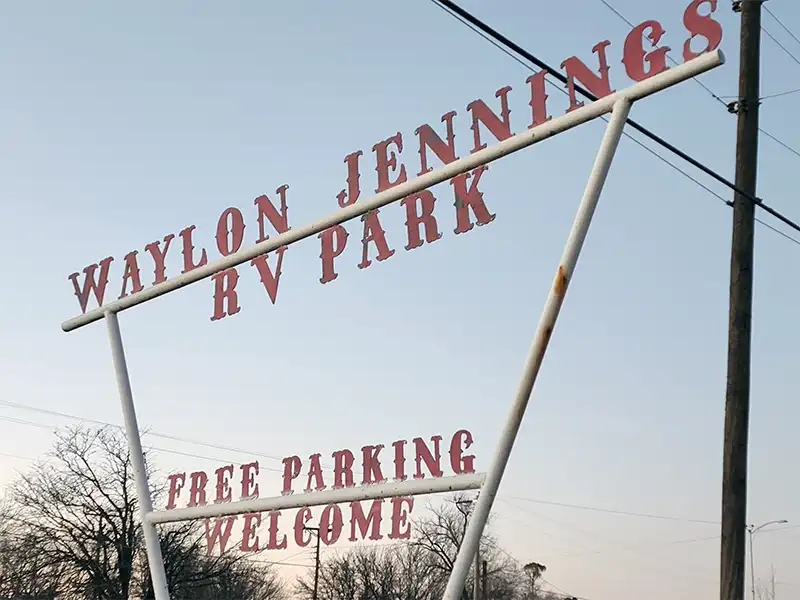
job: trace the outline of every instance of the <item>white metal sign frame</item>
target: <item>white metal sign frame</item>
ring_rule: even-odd
[[[106,320],[136,485],[148,560],[157,600],[170,600],[156,524],[363,500],[477,489],[481,491],[448,582],[443,600],[459,600],[487,522],[569,284],[633,102],[656,93],[722,65],[725,60],[722,51],[715,50],[645,80],[467,156],[337,211],[318,221],[293,229],[134,294],[112,302],[62,323],[62,329],[68,332],[100,320]],[[609,113],[611,115],[581,200],[528,354],[518,388],[486,474],[466,474],[431,480],[415,480],[252,500],[154,512],[146,471],[131,386],[117,314],[123,311],[314,235],[544,140]]]

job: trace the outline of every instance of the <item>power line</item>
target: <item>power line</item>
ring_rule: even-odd
[[[32,461],[36,459],[28,457],[27,457],[9,453],[4,452],[0,452],[0,456],[26,461]]]
[[[618,510],[522,497],[500,498],[512,507],[555,523],[552,519],[515,505],[508,501],[512,499],[568,508],[636,517],[664,520],[704,523],[713,523],[709,521],[694,519],[687,519],[676,517],[629,511]],[[224,463],[229,461],[197,454],[150,446],[146,449],[165,452]],[[288,562],[293,558],[308,551],[304,550],[281,561],[255,560],[261,562],[277,565],[303,567],[309,567],[310,565]],[[49,425],[17,418],[0,416],[1,419],[24,425],[52,429]],[[60,416],[91,423],[117,427],[112,423],[80,417],[66,413],[56,413]],[[57,412],[19,404],[0,401],[0,403],[17,407],[50,414]],[[690,540],[681,540],[665,543],[670,544],[679,544],[705,540],[711,538],[697,538]],[[600,539],[599,535],[571,526],[586,535]],[[23,460],[37,460],[32,458],[0,453],[0,456],[5,455]],[[767,531],[767,532],[777,532],[788,529],[793,529],[798,526],[791,526]],[[163,435],[169,439],[184,440],[175,436]],[[189,442],[205,446],[205,442],[193,441]],[[379,544],[385,546],[395,546],[399,543]],[[550,582],[544,581],[555,588],[561,590]],[[500,548],[506,554],[511,556],[505,549]],[[598,554],[604,551],[597,551],[592,554]],[[582,556],[572,552],[571,555]],[[564,596],[575,597],[565,593]]]
[[[718,525],[719,521],[685,518],[647,513],[611,509],[572,504],[522,497],[507,496],[508,499],[566,508],[626,516],[663,520],[712,525]]]
[[[800,153],[789,145],[763,129],[759,126],[758,130],[763,134],[777,143],[787,150],[800,158]],[[709,87],[703,83],[697,78],[692,79],[703,88],[712,98],[720,103],[728,109],[729,105],[722,97],[718,95]],[[598,0],[605,6],[628,25],[632,28],[636,26],[606,0]],[[675,65],[678,65],[678,62],[669,53],[665,56]],[[785,93],[775,95],[770,97],[778,97],[792,92],[783,92]],[[649,41],[643,33],[642,37],[645,41]],[[784,48],[794,59],[795,57]],[[763,31],[772,37],[766,30]],[[777,40],[774,41],[783,47]],[[762,97],[760,100],[766,99]],[[800,89],[794,91],[800,91]],[[735,96],[733,98],[739,98]]]
[[[799,45],[800,43],[800,39],[765,5],[762,5],[763,10],[769,14]]]
[[[16,408],[22,408],[36,412],[41,412],[47,414],[55,414],[62,417],[101,426],[111,427],[122,430],[121,426],[108,422],[100,421],[48,410],[19,404],[0,401],[0,404],[12,406]],[[167,453],[225,464],[231,461],[199,454],[147,445],[147,450]],[[2,415],[0,420],[49,430],[53,431],[57,427],[41,423]],[[220,447],[213,444],[206,444],[201,442],[184,440],[175,436],[162,434],[158,437],[220,449]],[[281,469],[259,466],[260,470],[282,473]],[[27,460],[35,460],[37,459],[14,456],[16,458]],[[244,450],[229,450],[244,453]],[[157,435],[152,433],[148,435]]]
[[[641,512],[627,511],[537,499],[526,497],[506,496],[507,500],[514,500],[566,508],[644,518],[687,522],[703,524],[718,524],[718,522],[661,515]],[[97,425],[119,428],[116,424],[99,420],[86,418],[71,414],[0,400],[0,404],[23,410],[52,415]],[[149,450],[168,453],[222,463],[229,463],[229,460],[154,446],[148,446]],[[55,427],[43,423],[5,416],[0,416],[0,420],[11,422],[23,425],[46,429],[52,431]],[[214,444],[210,444],[197,440],[190,440],[166,434],[159,434],[162,438],[220,449],[227,449]],[[12,456],[24,460],[37,460],[30,457]],[[262,467],[262,469],[277,472],[282,472],[282,470]],[[230,451],[245,453],[248,451],[239,449],[231,449]]]
[[[758,131],[763,134],[793,154],[800,158],[800,153],[789,145],[763,129],[759,126]],[[729,105],[722,97],[718,95],[709,87],[697,78],[693,78],[693,81],[701,86],[712,98],[720,103],[728,109]],[[606,0],[598,0],[631,28],[635,27],[634,23],[626,17],[618,10]],[[675,65],[678,65],[678,62],[669,53],[665,56]],[[642,37],[645,41],[649,40],[642,31]],[[785,47],[784,49],[788,54],[797,60]],[[774,38],[772,39],[782,47],[784,47]],[[772,37],[770,33],[765,30],[763,31]],[[772,97],[778,97],[787,93],[777,95]]]
[[[163,439],[225,451],[281,462],[283,458],[278,456],[220,444],[212,443],[194,439],[181,437],[160,432],[143,430],[141,434]],[[91,424],[104,427],[111,427],[122,430],[122,426],[111,422],[89,418],[67,413],[20,403],[0,400],[0,405],[14,408]],[[184,454],[178,451],[160,448],[150,447],[152,449],[179,455]],[[260,469],[273,472],[283,473],[283,469],[260,466]],[[51,426],[39,423],[27,422],[21,424],[27,424],[53,430]],[[0,416],[0,420],[19,422],[21,421],[12,417],[4,417]],[[218,459],[191,454],[189,456],[209,460],[218,461]],[[354,466],[353,473],[359,475],[363,475],[363,471]],[[333,468],[328,463],[321,463],[324,468]]]
[[[153,431],[144,431],[142,435],[148,435],[154,437],[221,450],[280,461],[283,459],[276,456],[233,447],[190,439]],[[67,413],[9,401],[0,400],[0,405],[9,407],[92,424],[100,426],[122,429],[120,425],[110,422],[89,418]],[[15,421],[14,417],[0,417],[3,420]],[[272,469],[264,466],[264,469],[279,472],[284,472],[280,469]],[[37,422],[37,426],[53,429],[51,427]],[[34,424],[32,421],[27,424]],[[167,450],[161,450],[171,452]]]
[[[762,102],[764,100],[776,98],[794,94],[800,92],[800,87],[795,89],[789,90],[784,92],[768,95],[761,98]]]
[[[466,26],[529,70],[533,70],[529,64],[518,57],[523,57],[526,61],[546,71],[550,75],[563,83],[567,83],[567,78],[555,69],[450,0],[430,0],[433,4]],[[757,206],[796,231],[800,232],[800,225],[768,205],[760,198],[746,193],[731,182],[678,148],[631,119],[626,122],[635,129],[704,173],[730,189],[754,202]],[[573,89],[591,101],[597,101],[596,96],[575,82]],[[672,167],[676,166],[648,148],[650,152]],[[725,200],[719,195],[713,194],[732,207],[732,202]],[[626,132],[622,132],[630,139],[636,139]],[[686,172],[676,169],[686,177]],[[566,91],[556,87],[562,94]],[[705,186],[700,186],[709,191]]]
[[[762,101],[794,94],[800,92],[800,88],[794,88],[787,91],[761,96],[758,101]],[[726,100],[733,100],[738,98],[738,96],[720,96],[721,99]]]
[[[760,132],[780,145],[795,155],[800,158],[800,152],[799,152],[771,134],[767,132],[760,128]]]
[[[758,218],[755,218],[755,221],[791,242],[800,245],[800,239],[795,238],[775,227]]]
[[[577,600],[587,600],[587,599],[567,593],[567,592],[546,579],[540,575],[539,578],[543,582],[561,593],[552,595],[561,596],[565,598],[573,598]],[[506,550],[499,546],[495,546],[494,548],[502,553],[519,566],[524,568],[524,564]]]
[[[628,19],[619,11],[606,0],[598,0],[606,7],[633,29],[637,26],[632,21]],[[702,88],[721,104],[727,107],[727,103],[719,96],[715,93],[697,77],[693,77],[692,80]],[[678,65],[677,61],[667,54],[667,57],[674,65]],[[642,38],[649,42],[643,32],[642,34]]]
[[[733,204],[727,200],[684,170],[627,132],[622,132],[626,137],[700,187],[727,205]],[[467,27],[528,70],[531,70],[530,65],[516,55],[463,18],[457,14],[449,11],[436,0],[431,0],[434,5],[441,9],[447,14],[459,21]],[[545,82],[561,94],[568,95],[567,91],[560,87],[555,85],[552,81],[546,79]],[[599,117],[608,123],[606,116]]]
[[[774,36],[767,30],[762,26],[761,29],[773,42],[777,45],[796,63],[800,66],[800,59],[796,56],[785,46]]]

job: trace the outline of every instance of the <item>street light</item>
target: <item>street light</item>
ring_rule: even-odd
[[[777,524],[785,524],[789,522],[784,519],[780,520],[776,520],[765,522],[758,526],[750,525],[746,527],[749,534],[750,555],[751,571],[751,584],[752,600],[755,600],[755,582],[754,567],[753,544],[753,537],[758,531],[770,525]]]
[[[474,600],[479,600],[480,592],[480,546],[476,550],[474,557],[474,571],[473,594]],[[467,506],[466,512],[463,513],[465,517],[465,531],[466,529],[466,522],[469,518],[472,510],[473,503],[477,501],[478,495],[476,495],[474,499],[464,499],[464,498],[456,500],[455,504],[459,507],[459,512],[461,506]]]

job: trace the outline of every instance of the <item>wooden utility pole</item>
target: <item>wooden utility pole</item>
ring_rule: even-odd
[[[730,288],[728,360],[724,432],[721,543],[720,600],[744,600],[745,580],[747,493],[748,441],[750,390],[752,300],[753,293],[754,201],[737,192],[734,196]],[[752,197],[756,197],[757,161],[759,127],[761,0],[736,0],[732,7],[741,14],[739,96],[733,107],[738,116],[736,158],[736,187]]]
[[[312,600],[317,600],[318,596],[318,586],[320,563],[320,529],[313,527],[304,527],[304,530],[316,532],[316,541],[315,564],[313,592]]]

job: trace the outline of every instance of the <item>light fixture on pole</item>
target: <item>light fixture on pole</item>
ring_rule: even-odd
[[[746,527],[749,534],[750,556],[751,580],[751,586],[752,600],[755,600],[755,580],[754,567],[753,544],[753,537],[758,531],[770,525],[779,524],[785,524],[789,522],[786,520],[774,520],[763,523],[758,526],[750,525]]]

